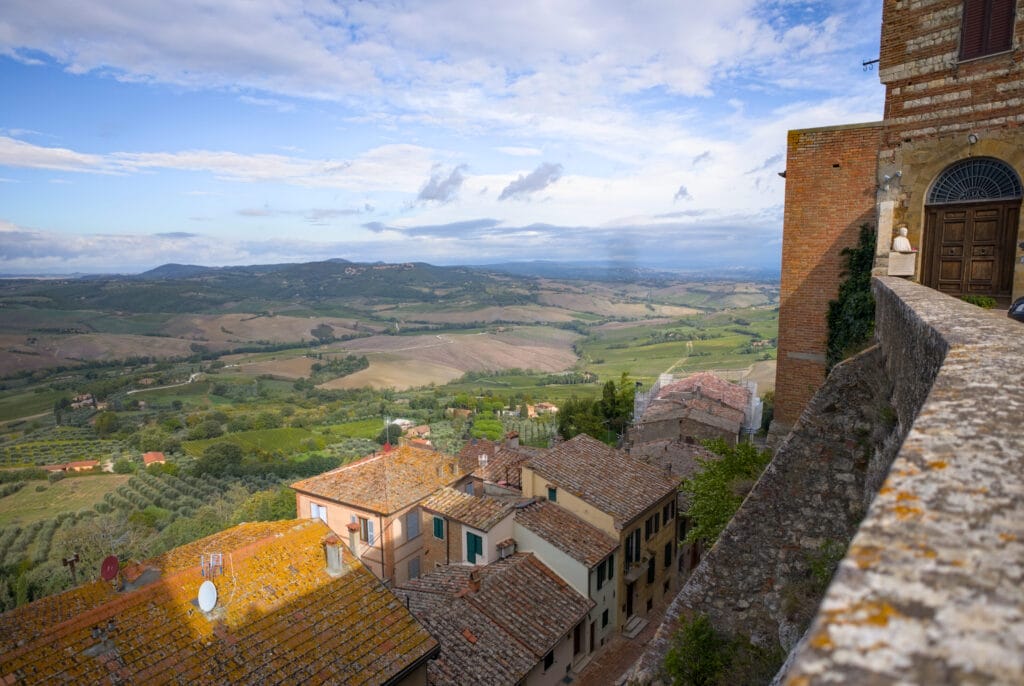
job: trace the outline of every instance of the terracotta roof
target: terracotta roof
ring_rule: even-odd
[[[144,453],[143,458],[144,464],[148,465],[156,463],[165,463],[166,459],[164,453],[155,451],[153,452],[148,452]]]
[[[460,522],[480,531],[488,531],[513,512],[514,502],[486,496],[475,496],[444,486],[421,503],[421,509],[437,513]]]
[[[96,581],[0,615],[0,684],[87,683],[291,684],[310,681],[355,684],[380,684],[438,652],[438,644],[397,598],[345,549],[346,572],[335,578],[327,574],[321,542],[331,531],[318,519],[281,522],[244,524],[175,550],[146,563],[151,569],[161,565],[158,578],[136,589],[115,593],[106,582]],[[219,590],[218,605],[206,614],[194,602],[201,582],[198,551],[224,554],[224,574],[215,579]]]
[[[534,458],[526,465],[556,485],[612,517],[616,528],[622,529],[649,508],[678,487],[680,479],[669,476],[663,471],[644,463],[585,434],[580,435],[559,444],[542,455]]]
[[[73,461],[66,463],[65,467],[68,469],[78,469],[91,468],[95,467],[99,465],[99,460],[82,460],[80,461]]]
[[[291,484],[295,490],[386,515],[399,511],[418,502],[441,487],[452,484],[464,475],[456,458],[434,451],[405,445],[386,452],[377,453],[328,472]]]
[[[709,450],[699,443],[681,440],[649,442],[635,445],[630,450],[630,454],[642,461],[664,470],[682,481],[694,477],[702,468],[702,461],[720,460],[721,456]],[[685,509],[690,503],[685,490],[680,490],[678,498],[681,508]]]
[[[486,440],[480,440],[475,443],[466,444],[460,452],[458,456],[462,469],[473,476],[486,482],[503,483],[515,489],[521,489],[521,469],[523,465],[541,452],[536,449],[520,446],[512,448]],[[479,461],[480,455],[488,455],[487,466],[481,466]]]
[[[428,664],[430,684],[490,684],[518,682],[584,618],[594,603],[580,595],[531,554],[518,553],[484,567],[452,565],[408,582],[395,593],[407,599],[412,612],[443,643],[441,657]],[[479,572],[479,590],[470,588],[470,573]]]
[[[698,372],[685,378],[662,387],[657,394],[658,399],[674,394],[683,394],[698,393],[702,396],[713,399],[723,404],[744,412],[750,400],[750,391],[745,387],[727,381],[710,372]]]
[[[555,504],[545,500],[536,500],[532,503],[515,510],[515,522],[525,527],[574,559],[582,563],[589,568],[593,567],[603,560],[618,547],[618,542],[609,535]]]

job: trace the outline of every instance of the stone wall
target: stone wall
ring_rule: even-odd
[[[835,683],[896,684],[1024,683],[1024,459],[1020,419],[1024,414],[1024,335],[1023,325],[905,280],[875,278],[877,346],[835,368],[721,537],[673,602],[666,620],[631,675],[633,684],[655,681],[680,617],[702,611],[721,630],[750,635],[755,642],[791,646],[801,631],[786,611],[786,590],[806,578],[806,555],[821,539],[857,532],[809,628],[778,679],[788,686]],[[857,527],[857,517],[869,503],[867,515]]]
[[[900,279],[875,280],[879,342],[887,354],[889,372],[895,383],[894,406],[910,430],[856,537],[783,681],[790,686],[831,683],[884,684],[1024,683],[1024,437],[1020,425],[1024,412],[1024,327],[999,313],[988,312]]]

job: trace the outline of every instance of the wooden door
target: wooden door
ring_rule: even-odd
[[[1020,201],[966,205],[944,205],[928,207],[926,211],[923,281],[925,285],[954,296],[971,294],[991,296],[1006,301],[1011,293],[1016,239]]]

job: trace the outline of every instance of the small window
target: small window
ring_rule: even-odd
[[[605,581],[606,570],[605,567],[605,561],[602,561],[597,567],[597,590],[601,589]]]
[[[557,502],[557,488],[549,486],[547,489],[547,499],[552,502]]]
[[[607,577],[610,581],[614,576],[614,552],[607,558]]]
[[[550,651],[544,656],[543,669],[546,671],[552,667],[554,663],[554,651]]]
[[[602,614],[601,625],[602,629],[608,625],[609,617],[609,610],[605,609]]]
[[[474,487],[472,482],[468,482],[465,486],[464,489],[465,493],[469,494],[470,495],[474,495]]]
[[[656,560],[653,554],[648,562],[647,573],[647,583],[649,584],[655,582]]]
[[[405,515],[406,540],[412,540],[420,535],[420,517],[418,509],[414,509]]]
[[[358,518],[360,534],[360,541],[369,543],[372,539],[372,535],[371,530],[372,526],[372,522],[365,518],[361,517]]]
[[[672,554],[672,543],[671,541],[665,544],[664,555],[664,567],[668,568],[671,564]]]
[[[434,515],[433,520],[433,534],[435,538],[442,540],[445,538],[444,523],[443,518]]]
[[[650,516],[645,522],[644,529],[644,541],[648,540],[651,536],[653,528],[653,520]]]
[[[310,503],[311,518],[316,519],[321,519],[325,523],[327,523],[327,508],[317,503]]]
[[[654,533],[658,533],[660,530],[660,517],[661,513],[657,511],[654,515],[654,523],[653,527],[654,529]]]
[[[961,27],[960,60],[968,60],[1010,50],[1012,46],[1013,30],[1015,15],[1015,0],[964,0]]]

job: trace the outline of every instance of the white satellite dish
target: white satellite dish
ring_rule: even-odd
[[[204,612],[209,612],[215,607],[217,600],[217,589],[212,581],[207,580],[202,583],[199,589],[198,596],[198,602],[200,609]]]

